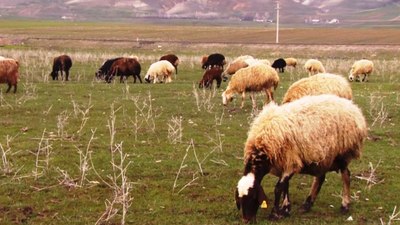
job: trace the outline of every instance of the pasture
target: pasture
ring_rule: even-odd
[[[241,224],[239,212],[234,202],[234,191],[243,170],[243,149],[249,125],[257,112],[252,110],[251,101],[247,98],[243,109],[239,109],[240,99],[239,95],[226,107],[222,107],[221,94],[228,84],[223,82],[220,89],[199,89],[198,85],[203,73],[200,63],[201,55],[221,52],[230,61],[238,56],[247,54],[272,61],[279,57],[296,57],[300,65],[296,68],[289,68],[280,74],[280,83],[274,95],[279,104],[288,87],[297,80],[308,75],[302,67],[308,58],[318,58],[329,72],[347,76],[352,63],[357,59],[368,58],[374,62],[375,70],[367,83],[351,83],[355,103],[362,109],[369,126],[369,137],[365,144],[362,158],[350,163],[352,202],[349,215],[340,215],[341,174],[329,173],[311,212],[304,214],[296,212],[308,194],[312,180],[311,176],[294,175],[290,187],[292,206],[291,216],[273,224],[395,224],[399,222],[400,192],[399,162],[400,130],[400,65],[399,30],[388,29],[378,34],[371,28],[364,28],[358,32],[347,30],[312,30],[316,33],[330,32],[331,36],[325,35],[310,41],[309,33],[294,29],[285,29],[282,41],[287,40],[290,44],[273,45],[273,29],[260,27],[171,26],[160,26],[152,24],[72,23],[41,21],[7,21],[1,20],[0,33],[7,42],[0,49],[0,55],[17,59],[21,64],[17,94],[5,94],[6,84],[0,84],[0,152],[2,159],[0,166],[0,224],[134,224]],[[179,72],[170,84],[133,83],[132,76],[123,84],[117,78],[110,85],[95,79],[94,74],[104,60],[112,57],[137,55],[142,66],[142,80],[150,64],[166,53],[175,53],[180,59]],[[50,75],[53,57],[67,53],[73,60],[69,82],[52,81]],[[258,212],[258,224],[269,224],[267,217],[271,208],[276,177],[267,174],[262,182],[269,201],[270,208]],[[263,95],[257,95],[258,107],[262,107]]]

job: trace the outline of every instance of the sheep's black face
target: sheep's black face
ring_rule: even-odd
[[[266,208],[266,197],[263,189],[259,182],[255,178],[255,174],[250,172],[245,175],[239,180],[236,191],[235,196],[236,204],[239,210],[241,210],[242,218],[244,223],[252,222],[256,222],[256,216],[258,209],[260,205],[265,204]]]
[[[99,72],[98,70],[95,74],[95,77],[98,79],[104,79],[104,77],[105,77],[103,72],[99,70]]]
[[[152,81],[148,78],[150,77],[145,77],[145,81],[148,83],[150,83]]]
[[[54,71],[52,72],[50,73],[52,74],[50,74],[53,80],[58,80],[58,72]]]
[[[250,188],[248,192],[248,195],[245,195],[241,197],[239,197],[238,192],[238,190],[236,190],[236,204],[239,210],[241,210],[242,217],[243,223],[247,223],[251,222],[252,223],[256,222],[256,216],[259,206],[259,202],[257,192],[254,188]]]

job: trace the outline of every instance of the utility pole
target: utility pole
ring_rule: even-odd
[[[276,3],[276,12],[277,10],[276,15],[276,44],[280,43],[279,42],[279,11],[280,9],[279,0],[277,0]]]

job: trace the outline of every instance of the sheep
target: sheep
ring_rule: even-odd
[[[260,63],[254,65],[238,70],[232,77],[226,89],[222,94],[223,105],[227,105],[228,101],[231,101],[234,94],[237,93],[242,94],[241,108],[245,107],[244,106],[245,92],[251,92],[250,97],[253,104],[253,108],[256,108],[256,103],[254,93],[257,92],[265,91],[269,101],[274,101],[273,92],[277,87],[279,82],[279,77],[276,71],[270,66]],[[267,103],[267,99],[265,102]]]
[[[357,159],[361,156],[363,144],[367,136],[367,125],[361,110],[352,101],[333,95],[319,95],[317,96],[307,96],[295,101],[279,106],[274,103],[268,104],[258,116],[252,122],[244,148],[244,169],[243,176],[239,182],[235,194],[235,198],[238,209],[242,211],[242,219],[246,222],[255,221],[259,204],[266,205],[266,197],[261,182],[264,176],[269,173],[279,177],[274,190],[275,196],[271,213],[269,219],[279,219],[285,216],[289,216],[291,205],[289,198],[289,181],[294,174],[300,173],[314,176],[310,192],[301,208],[302,212],[309,212],[325,179],[325,174],[330,171],[341,172],[343,184],[341,208],[342,213],[349,212],[350,194],[350,173],[348,166],[352,159]],[[280,207],[280,198],[283,193],[283,201]]]
[[[225,56],[219,53],[213,53],[215,54],[211,54],[208,56],[203,56],[202,59],[202,68],[205,69],[211,68],[215,66],[218,66],[222,68],[223,70],[223,68],[226,63]]]
[[[160,57],[159,61],[163,60],[167,60],[168,61],[174,66],[176,74],[178,74],[178,65],[180,64],[180,60],[179,59],[176,55],[172,54],[168,54],[166,55],[165,55],[161,57]]]
[[[361,81],[364,82],[364,81],[368,81],[368,77],[372,72],[374,68],[374,65],[372,61],[364,59],[354,62],[349,74],[349,80],[352,81],[354,80],[354,76],[356,81],[359,81],[360,77],[360,75],[364,75],[364,76]]]
[[[217,88],[219,88],[221,84],[222,78],[222,74],[223,70],[219,67],[215,67],[208,69],[204,72],[203,77],[199,83],[199,88],[208,87],[210,87],[211,89],[213,81],[216,80],[217,84]]]
[[[295,68],[297,64],[297,59],[293,58],[289,57],[291,58],[286,58],[284,59],[286,63],[286,66],[291,66]]]
[[[307,60],[304,66],[309,75],[310,76],[319,73],[324,73],[326,72],[324,67],[322,63],[318,60],[314,59],[311,59]]]
[[[223,74],[224,76],[228,75],[232,75],[238,71],[238,70],[246,67],[249,65],[245,61],[249,59],[254,59],[252,56],[248,55],[244,55],[238,57],[230,63],[228,65],[224,71]]]
[[[284,73],[284,69],[286,66],[286,61],[282,58],[278,58],[280,59],[277,59],[273,62],[271,66],[276,69],[279,69],[277,70],[281,73]]]
[[[352,90],[350,85],[348,81],[343,77],[339,75],[332,74],[326,73],[321,73],[305,78],[303,78],[297,81],[290,86],[284,96],[282,103],[287,103],[308,95],[332,94],[351,100],[352,98]]]
[[[16,59],[2,57],[0,60],[0,83],[6,83],[8,84],[8,88],[6,92],[7,93],[9,92],[12,86],[14,86],[14,90],[13,93],[16,93],[17,89],[17,85],[19,76],[19,63]]]
[[[174,66],[168,61],[166,60],[161,60],[151,64],[146,74],[145,79],[149,84],[152,80],[154,82],[152,83],[163,82],[168,83],[172,82],[172,78],[171,77],[175,70]]]
[[[69,71],[72,66],[72,61],[70,56],[66,55],[61,55],[59,56],[54,58],[53,61],[53,65],[51,74],[50,74],[53,80],[58,80],[58,75],[60,71],[61,75],[61,76],[63,80],[63,72],[64,70],[66,75],[65,77],[65,81],[68,81],[69,75]]]

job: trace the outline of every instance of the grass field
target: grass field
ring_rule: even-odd
[[[2,158],[0,177],[0,224],[121,224],[123,220],[127,224],[240,224],[240,216],[234,203],[234,191],[243,169],[243,146],[249,126],[254,116],[249,98],[240,110],[240,99],[236,99],[225,109],[221,104],[221,94],[228,83],[223,83],[221,89],[203,90],[196,88],[203,72],[199,62],[202,55],[217,52],[223,53],[229,61],[240,55],[248,54],[271,60],[280,57],[295,56],[301,65],[280,75],[281,81],[275,93],[276,101],[280,102],[287,88],[298,79],[308,76],[301,66],[309,58],[320,58],[328,71],[346,76],[353,61],[364,57],[373,60],[376,67],[368,83],[352,83],[354,101],[361,107],[369,125],[369,137],[365,145],[362,159],[350,163],[352,200],[351,212],[345,216],[339,213],[341,185],[340,174],[330,173],[311,212],[302,215],[297,210],[307,196],[312,180],[311,176],[295,175],[291,182],[292,215],[274,224],[397,224],[399,217],[389,218],[398,212],[400,184],[399,171],[400,119],[400,68],[399,29],[382,29],[387,34],[377,33],[376,29],[346,30],[316,29],[317,37],[309,38],[310,33],[300,29],[286,29],[288,44],[275,45],[259,36],[265,32],[273,33],[272,29],[238,27],[186,26],[159,26],[150,24],[66,23],[43,21],[0,21],[0,35],[12,43],[0,47],[0,55],[18,59],[21,65],[19,86],[16,94],[5,94],[6,85],[0,84],[0,151]],[[105,59],[116,56],[137,55],[142,66],[142,79],[149,65],[165,53],[175,53],[181,58],[179,73],[170,84],[134,84],[131,77],[124,85],[116,81],[108,85],[94,78],[94,74]],[[49,80],[52,58],[64,52],[74,60],[69,82]],[[276,177],[267,175],[262,182],[271,205]],[[270,208],[258,214],[258,224],[268,224]],[[256,97],[261,110],[263,96]],[[350,216],[354,221],[347,222]]]

